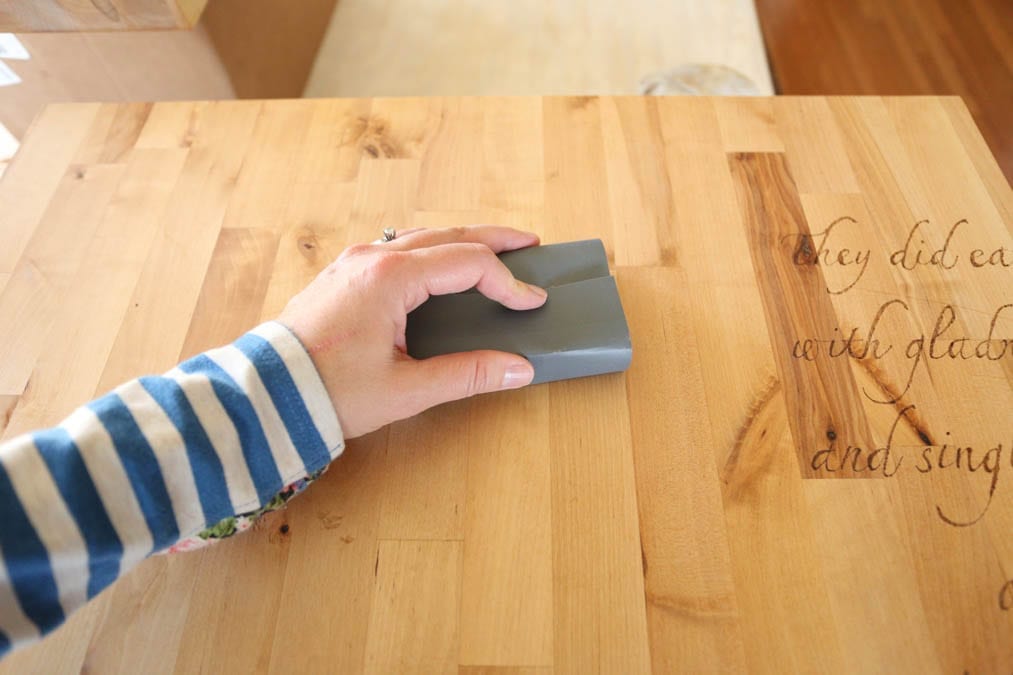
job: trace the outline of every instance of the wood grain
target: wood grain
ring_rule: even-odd
[[[378,571],[377,528],[386,468],[387,430],[381,430],[356,441],[354,449],[346,451],[319,482],[320,489],[307,492],[302,508],[290,512],[287,519],[292,541],[281,592],[283,599],[273,633],[265,638],[272,641],[270,672],[360,672],[363,668]],[[317,631],[307,631],[304,620],[313,615]],[[410,615],[401,615],[400,622],[413,621]],[[342,575],[333,575],[335,569],[343,570]]]
[[[780,95],[956,95],[965,100],[1007,179],[1013,178],[1013,135],[1008,120],[1013,98],[1013,6],[1004,0],[971,0],[963,3],[946,0],[881,0],[877,2],[837,2],[833,0],[757,0],[756,9],[768,51],[772,75]]]
[[[46,109],[0,184],[0,429],[5,438],[57,421],[76,405],[127,377],[162,370],[270,318],[350,243],[376,240],[382,228],[502,223],[533,229],[547,242],[600,236],[606,243],[631,329],[635,359],[628,373],[564,382],[449,404],[353,441],[316,486],[250,532],[204,552],[149,559],[46,640],[0,663],[0,672],[456,672],[469,674],[699,672],[1005,672],[1013,661],[1010,571],[1013,567],[1013,484],[1010,480],[1013,349],[994,359],[946,353],[960,335],[998,351],[1013,335],[1011,287],[1013,195],[961,101],[954,99],[583,98],[460,98],[68,105]],[[885,302],[875,336],[890,353],[808,361],[791,357],[794,341],[811,333],[821,349],[857,329],[856,349]],[[926,250],[922,265],[889,262],[920,220],[911,244]],[[947,255],[960,258],[947,269],[930,261],[959,220]],[[931,353],[929,341],[948,305],[955,312]],[[832,441],[835,472],[812,461]],[[975,247],[994,255],[995,265],[969,263]],[[906,354],[921,335],[927,351],[917,362]]]
[[[9,356],[0,367],[0,391],[11,394],[22,393],[43,347],[43,341],[60,310],[62,294],[68,290],[85,259],[83,246],[69,250],[66,246],[67,236],[74,236],[85,242],[93,235],[112,195],[120,182],[125,167],[121,164],[80,167],[71,166],[62,180],[52,203],[43,216],[31,241],[27,243],[24,255],[0,294],[0,315],[5,323],[18,324],[22,328],[16,333],[5,333],[1,349]]]
[[[692,308],[683,271],[669,268],[626,268],[619,270],[619,283],[629,321],[639,328],[633,336],[633,351],[658,355],[658,361],[636,359],[628,375],[627,388],[645,393],[628,401],[636,472],[643,570],[653,668],[656,672],[691,671],[714,669],[727,672],[744,669],[745,662],[738,607],[728,551],[728,541],[717,467],[711,461],[696,461],[700,441],[712,444],[699,347],[692,323],[686,319]],[[660,419],[652,401],[673,401],[683,397],[686,402],[672,407]],[[687,500],[695,505],[693,518],[685,518],[683,509]],[[654,479],[658,475],[670,476],[668,482]],[[660,305],[649,298],[666,298]]]
[[[551,385],[549,412],[554,419],[581,419],[583,424],[567,427],[555,424],[551,429],[554,655],[554,667],[557,672],[581,672],[646,671],[650,667],[640,535],[636,509],[636,492],[628,413],[620,374],[589,380],[571,380]]]
[[[544,388],[534,396],[507,396],[505,401],[487,397],[475,401],[469,419],[469,432],[477,438],[486,438],[488,442],[472,446],[468,455],[467,494],[464,509],[460,664],[552,666],[553,660],[551,485],[548,391]],[[513,423],[518,417],[528,421],[522,429]],[[488,607],[500,608],[493,613]]]
[[[730,159],[731,170],[742,210],[754,266],[772,340],[780,344],[792,344],[796,339],[813,340],[841,332],[834,320],[827,285],[818,267],[812,264],[818,258],[812,234],[805,220],[795,184],[783,155],[767,153],[736,153]],[[815,477],[815,470],[805,455],[828,441],[835,455],[847,446],[870,447],[871,433],[859,402],[858,390],[846,361],[815,359],[816,374],[812,372],[806,359],[798,356],[802,350],[775,350],[788,407],[793,411],[790,421],[799,456],[800,470],[808,477]],[[839,477],[851,475],[841,470]]]
[[[376,583],[366,643],[365,673],[415,672],[422,673],[453,673],[457,670],[459,586],[446,580],[459,579],[462,549],[460,541],[423,541],[410,540],[381,540],[377,546]]]

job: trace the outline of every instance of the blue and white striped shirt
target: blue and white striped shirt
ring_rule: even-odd
[[[285,326],[269,321],[243,336],[233,344],[198,355],[159,377],[141,377],[76,410],[57,427],[21,436],[0,445],[0,656],[53,630],[71,613],[145,558],[226,518],[258,509],[290,484],[323,468],[344,450],[342,433],[328,394],[305,348]]]

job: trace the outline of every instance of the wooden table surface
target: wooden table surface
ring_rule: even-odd
[[[534,229],[547,243],[601,236],[613,264],[631,329],[635,359],[628,373],[555,383],[444,406],[355,441],[320,483],[253,531],[203,552],[149,559],[42,644],[10,657],[0,672],[427,672],[496,673],[784,672],[999,673],[1013,668],[1013,194],[959,99],[450,98],[52,106],[43,113],[0,184],[0,429],[5,437],[56,422],[77,405],[129,377],[162,370],[276,315],[288,298],[349,243],[376,239],[383,228],[493,222]]]

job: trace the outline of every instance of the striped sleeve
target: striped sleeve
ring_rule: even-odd
[[[162,376],[138,378],[75,411],[56,427],[24,435],[0,444],[0,656],[53,630],[70,614],[142,560],[227,518],[266,506],[284,487],[324,469],[344,448],[343,434],[323,383],[301,342],[283,325],[273,321],[257,327],[232,344],[191,358]]]

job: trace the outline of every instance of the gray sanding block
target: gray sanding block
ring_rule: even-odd
[[[408,316],[406,335],[408,354],[420,359],[454,352],[489,349],[521,354],[534,365],[536,383],[622,371],[629,367],[632,355],[629,331],[614,278],[610,275],[604,248],[600,240],[582,241],[540,246],[503,253],[499,257],[518,279],[546,288],[548,299],[541,308],[525,311],[510,310],[472,290],[463,293],[432,297]]]

